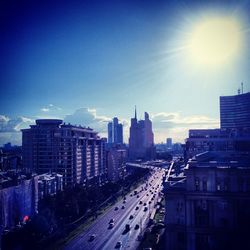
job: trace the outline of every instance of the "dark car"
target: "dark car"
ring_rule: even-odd
[[[137,223],[135,226],[135,230],[139,229],[139,225]]]
[[[89,241],[93,241],[96,237],[96,236],[97,235],[94,234],[90,235],[89,240]]]
[[[107,228],[112,229],[114,227],[114,223],[109,223],[109,227]]]
[[[121,240],[120,242],[119,240],[116,244],[115,248],[118,249],[116,248],[121,248],[122,244]]]
[[[110,219],[109,224],[112,223],[114,223],[114,219],[112,219],[114,218]]]
[[[116,207],[115,206],[115,210],[118,210],[120,208]]]
[[[130,215],[129,219],[133,219],[135,217],[132,215]]]

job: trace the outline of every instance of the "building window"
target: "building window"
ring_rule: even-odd
[[[244,182],[243,178],[239,178],[238,181],[238,191],[243,192],[243,188]]]
[[[219,178],[217,178],[216,183],[216,191],[221,191],[221,182]]]
[[[224,191],[227,191],[225,192],[229,191],[229,189],[230,183],[229,178],[225,178],[224,181]]]
[[[209,215],[208,202],[205,200],[196,200],[194,204],[194,213],[195,225],[199,227],[204,227],[209,226]]]
[[[198,177],[196,177],[195,180],[195,190],[198,191],[200,190],[200,181]]]
[[[204,177],[202,182],[203,190],[203,191],[207,191],[207,181]]]

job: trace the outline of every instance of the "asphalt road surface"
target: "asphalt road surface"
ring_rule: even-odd
[[[161,170],[157,169],[153,175],[143,184],[135,190],[139,193],[134,195],[134,190],[126,196],[126,201],[122,200],[118,202],[113,206],[103,215],[94,222],[88,229],[77,236],[68,243],[64,248],[66,250],[75,250],[79,249],[86,250],[105,250],[115,249],[118,241],[121,241],[121,246],[116,248],[123,249],[136,249],[139,245],[138,237],[143,231],[145,229],[152,211],[157,202],[162,186],[162,176],[165,170]],[[110,229],[109,223],[112,218],[114,221],[114,226]],[[130,230],[125,231],[126,224],[130,224]],[[140,226],[136,229],[136,225]]]

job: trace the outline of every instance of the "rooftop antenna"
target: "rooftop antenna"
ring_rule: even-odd
[[[243,95],[243,82],[241,82],[241,91]]]
[[[135,119],[137,119],[137,115],[136,106],[135,104]]]

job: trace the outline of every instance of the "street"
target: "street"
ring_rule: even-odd
[[[136,190],[136,192],[133,191],[126,196],[126,200],[123,199],[110,208],[104,215],[96,220],[87,230],[80,234],[67,244],[64,249],[66,250],[75,249],[93,250],[104,249],[115,249],[116,247],[120,249],[136,249],[139,244],[138,237],[145,229],[149,218],[157,202],[160,190],[161,190],[162,176],[165,170],[161,170],[157,169],[147,182],[139,186]],[[108,225],[111,219],[115,220],[112,228]],[[128,224],[130,228],[129,230],[125,231],[126,224]]]

